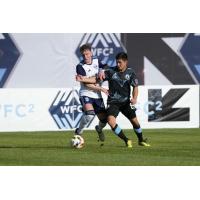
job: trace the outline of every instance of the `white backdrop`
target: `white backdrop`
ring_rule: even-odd
[[[29,34],[10,34],[15,42],[21,53],[21,56],[18,62],[9,78],[6,83],[5,87],[10,88],[37,88],[68,87],[72,87],[75,82],[74,80],[75,68],[79,61],[74,52],[77,48],[83,34],[35,34]]]
[[[79,48],[81,40],[82,41],[84,34],[80,33],[24,33],[15,33],[10,35],[15,43],[21,54],[19,59],[8,79],[5,84],[3,88],[50,88],[69,87],[78,86],[74,79],[76,69],[76,65],[80,62],[75,52]],[[115,34],[118,39],[120,39],[120,34]]]

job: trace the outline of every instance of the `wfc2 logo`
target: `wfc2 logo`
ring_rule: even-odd
[[[113,67],[116,65],[115,58],[115,57],[117,53],[126,51],[124,47],[118,38],[119,37],[115,34],[111,33],[110,34],[106,33],[97,33],[95,34],[84,34],[84,35],[75,52],[77,56],[80,60],[82,59],[79,50],[80,46],[87,43],[91,44],[92,48],[93,56],[94,56],[98,57],[101,62],[108,65],[108,66]]]
[[[70,92],[66,91],[59,91],[54,99],[52,104],[49,109],[49,111],[52,117],[57,125],[59,129],[69,129],[78,127],[79,124],[82,116],[83,114],[82,109],[82,105],[80,104],[79,97],[77,90],[71,90]],[[89,123],[88,126],[90,125]]]

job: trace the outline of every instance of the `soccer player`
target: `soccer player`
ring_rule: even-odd
[[[136,110],[134,106],[136,104],[138,95],[138,81],[134,72],[132,68],[128,68],[128,57],[126,53],[122,52],[116,55],[116,61],[117,65],[115,68],[111,68],[104,71],[101,71],[99,76],[100,80],[107,80],[109,85],[109,95],[107,101],[108,108],[107,109],[107,113],[108,117],[107,120],[112,129],[115,134],[123,140],[128,147],[132,148],[132,141],[127,138],[120,126],[116,123],[116,119],[120,111],[125,117],[127,117],[131,123],[136,134],[138,139],[138,144],[142,146],[151,146],[147,142],[143,137],[142,130],[136,116]],[[89,79],[82,77],[77,77],[77,80],[83,82],[94,83],[97,81],[95,77]],[[131,87],[133,87],[132,95],[131,92]]]
[[[81,119],[79,127],[75,130],[75,134],[80,135],[83,133],[83,129],[92,121],[96,114],[99,119],[99,124],[95,128],[98,134],[100,142],[105,140],[104,132],[103,134],[102,129],[106,126],[107,120],[106,112],[103,100],[101,94],[101,92],[108,94],[108,90],[102,87],[98,84],[94,84],[80,83],[81,88],[80,89],[79,93],[80,97],[80,101],[83,107],[83,111],[84,113]],[[100,70],[104,68],[105,64],[104,66],[97,58],[93,57],[90,44],[85,44],[80,47],[80,52],[83,58],[83,59],[76,67],[76,72],[78,76],[89,77],[97,76]]]

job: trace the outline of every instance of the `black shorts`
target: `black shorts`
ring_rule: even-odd
[[[131,107],[130,102],[125,102],[127,103],[123,103],[119,104],[120,103],[114,104],[108,104],[107,112],[107,116],[111,115],[115,117],[117,117],[119,113],[120,112],[129,119],[135,118],[136,116],[136,112],[135,114],[136,109],[132,106]]]

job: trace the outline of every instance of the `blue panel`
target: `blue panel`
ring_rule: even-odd
[[[200,36],[195,34],[189,34],[182,47],[180,50],[180,51],[182,55],[186,61],[189,67],[200,84],[200,74],[199,70],[200,56]]]
[[[6,71],[6,68],[0,68],[0,81],[1,81]]]
[[[13,69],[20,55],[20,53],[12,38],[9,34],[5,33],[3,35],[3,39],[0,39],[0,50],[1,54],[0,61],[1,77],[0,82],[0,87],[3,87],[5,83]],[[4,70],[4,69],[6,66],[6,74]]]
[[[197,71],[199,74],[200,76],[200,64],[196,65],[195,66],[195,67]]]

